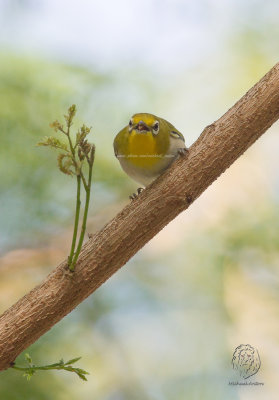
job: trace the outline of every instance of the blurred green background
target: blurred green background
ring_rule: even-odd
[[[62,117],[69,105],[75,103],[79,109],[75,124],[83,123],[94,127],[90,138],[97,146],[88,229],[92,233],[100,228],[129,202],[128,196],[137,186],[122,171],[113,153],[113,138],[135,112],[151,112],[170,120],[185,136],[188,146],[195,141],[204,127],[218,118],[273,66],[278,59],[279,5],[278,1],[198,0],[194,2],[178,0],[90,1],[0,0],[0,307],[2,312],[42,280],[69,253],[75,197],[75,182],[58,171],[54,153],[35,145],[43,136],[52,134],[49,123]],[[67,372],[39,372],[28,382],[16,371],[10,370],[0,373],[0,398],[4,400],[96,399],[100,400],[277,399],[279,364],[279,234],[278,122],[185,212],[163,230],[118,273],[28,350],[37,365],[83,356],[78,365],[90,372],[87,384]],[[251,380],[265,383],[260,387],[231,387],[229,381],[238,379],[230,365],[235,347],[248,343],[258,349],[262,363],[260,371]],[[16,363],[25,363],[21,354]]]

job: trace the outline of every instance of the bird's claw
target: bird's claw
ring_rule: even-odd
[[[135,200],[140,194],[144,189],[145,188],[138,188],[137,191],[137,193],[134,193],[131,195],[129,197],[130,200]]]
[[[189,149],[185,147],[183,148],[179,148],[178,150],[178,154],[181,156],[186,156],[188,154],[189,150]]]

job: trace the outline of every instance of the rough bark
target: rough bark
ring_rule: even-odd
[[[121,212],[100,231],[93,236],[84,246],[74,273],[69,273],[64,260],[43,282],[22,298],[0,317],[0,370],[6,369],[24,349],[34,342],[93,292],[126,262],[155,235],[181,212],[189,207],[192,202],[279,118],[279,62],[228,111],[217,121],[206,127],[198,139],[191,147],[187,156],[179,159],[135,200],[124,208]]]

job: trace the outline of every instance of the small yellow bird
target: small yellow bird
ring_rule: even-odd
[[[185,145],[185,141],[183,135],[169,122],[152,114],[144,113],[139,113],[132,116],[127,126],[118,133],[114,140],[114,149],[115,155],[118,159],[123,170],[134,180],[145,187],[163,173],[179,154],[182,155],[186,154],[188,150]],[[138,194],[142,190],[138,188]],[[131,197],[136,197],[136,194]]]

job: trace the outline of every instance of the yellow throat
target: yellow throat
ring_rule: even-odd
[[[134,130],[129,134],[128,145],[129,149],[128,151],[130,156],[128,158],[131,163],[140,167],[151,166],[157,163],[162,157],[159,153],[156,141],[151,132],[143,133],[138,133]]]

